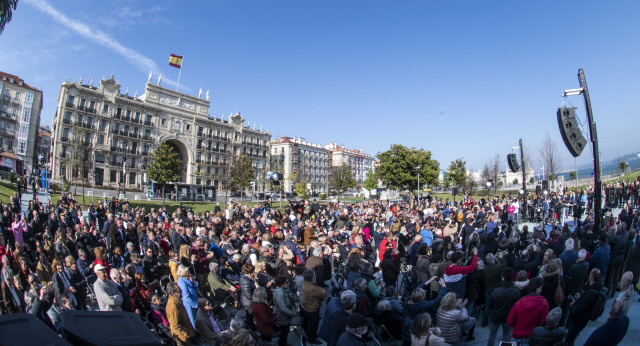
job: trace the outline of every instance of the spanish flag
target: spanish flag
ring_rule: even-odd
[[[169,65],[180,69],[181,68],[183,56],[179,56],[171,53],[169,61]]]

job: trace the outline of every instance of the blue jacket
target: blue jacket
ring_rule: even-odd
[[[578,252],[574,250],[569,250],[571,251],[566,251],[562,253],[559,257],[560,258],[562,262],[563,276],[566,277],[569,273],[569,271],[572,265],[575,264],[578,258]]]
[[[180,288],[182,292],[182,300],[184,305],[193,308],[198,308],[197,299],[197,295],[196,293],[198,284],[196,282],[192,282],[182,277],[179,277],[177,283]]]
[[[318,334],[321,338],[327,342],[329,342],[330,336],[330,324],[331,318],[334,314],[342,309],[339,297],[332,297],[328,303],[325,310],[324,315],[320,329]]]
[[[605,244],[602,246],[598,246],[592,255],[589,260],[590,266],[590,271],[594,268],[600,269],[602,278],[605,278],[609,264],[610,260],[611,250],[609,244]]]
[[[626,316],[622,316],[618,318],[608,318],[607,322],[595,330],[587,340],[584,346],[616,345],[621,342],[624,337],[625,336],[629,326],[629,318]]]

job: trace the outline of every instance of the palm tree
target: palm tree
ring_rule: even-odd
[[[11,21],[12,17],[12,13],[16,8],[18,0],[0,0],[0,34],[2,34],[6,24]]]

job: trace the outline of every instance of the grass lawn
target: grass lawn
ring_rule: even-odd
[[[13,193],[17,192],[17,188],[15,184],[12,184],[6,181],[0,181],[0,199],[5,205],[10,202],[10,200],[13,195]]]

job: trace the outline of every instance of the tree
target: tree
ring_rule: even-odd
[[[534,184],[535,180],[533,176],[531,178],[530,176],[529,182],[530,184]]]
[[[175,182],[180,176],[182,165],[178,157],[178,154],[175,148],[166,143],[162,143],[155,151],[151,152],[147,166],[146,172],[149,179],[161,185],[162,185],[162,202],[164,202],[165,194],[165,185],[169,182]]]
[[[462,158],[459,158],[454,161],[452,161],[447,171],[446,178],[453,186],[460,187],[464,186],[467,180],[466,161],[462,160]]]
[[[547,133],[544,139],[541,147],[539,151],[540,155],[540,159],[544,167],[546,173],[550,180],[554,180],[557,174],[562,168],[562,164],[559,151],[557,146],[555,142],[551,139],[550,135]]]
[[[17,6],[18,0],[0,0],[0,34],[2,34],[6,24],[10,22],[12,18],[13,11],[15,10]]]
[[[515,185],[519,184],[519,180],[520,179],[516,178],[513,180],[513,184]]]
[[[625,161],[620,161],[618,165],[618,167],[620,171],[621,174],[623,174],[629,166],[627,162]]]
[[[71,182],[74,182],[74,194],[77,194],[77,185],[79,181],[82,185],[83,205],[85,204],[85,186],[88,182],[89,171],[92,165],[92,161],[89,153],[93,151],[92,149],[93,145],[90,139],[90,133],[83,129],[78,122],[74,128],[74,134],[70,146],[71,151],[70,154]],[[87,180],[81,179],[86,178]]]
[[[341,166],[337,167],[335,172],[330,182],[331,187],[338,193],[338,197],[345,192],[350,188],[354,188],[358,185],[353,175],[351,169],[345,162]]]
[[[374,170],[370,168],[363,183],[363,187],[367,190],[370,191],[377,188],[378,185],[376,175],[373,171]]]
[[[439,170],[440,170],[438,161],[431,158],[431,152],[423,149],[410,148],[397,144],[393,144],[388,151],[378,153],[377,157],[380,159],[380,165],[377,170],[377,175],[382,181],[386,185],[391,188],[400,190],[413,189],[417,186],[418,178],[418,169],[415,167],[419,167],[421,185],[435,185],[438,181]]]
[[[498,177],[502,168],[500,155],[501,154],[497,153],[492,160],[485,164],[485,168],[483,170],[483,175],[487,174],[488,180],[486,181],[492,180],[493,184],[494,194],[498,193],[497,192],[498,181]]]
[[[255,176],[255,168],[252,164],[251,160],[248,156],[243,154],[236,158],[231,167],[230,172],[230,185],[232,190],[240,190],[241,192],[245,190],[251,186],[251,182]],[[242,201],[242,193],[241,195],[241,203]]]
[[[570,180],[574,180],[577,179],[577,172],[575,171],[573,171],[569,173],[569,178]]]

